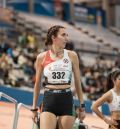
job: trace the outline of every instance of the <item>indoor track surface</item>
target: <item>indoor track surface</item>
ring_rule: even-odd
[[[2,102],[0,102],[0,129],[12,129],[13,124],[14,112],[15,107],[14,104],[10,103]],[[22,107],[20,109],[18,121],[17,129],[32,129],[32,127],[33,123],[31,118],[32,114],[31,111],[28,110]],[[103,121],[95,115],[91,114],[86,114],[86,118],[84,119],[84,123],[88,125],[89,127],[89,129],[107,129],[108,127],[108,125]]]

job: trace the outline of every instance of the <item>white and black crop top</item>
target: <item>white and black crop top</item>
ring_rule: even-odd
[[[111,103],[108,104],[109,106],[110,111],[120,111],[120,96],[118,96],[116,92],[115,93],[114,89],[109,90],[112,92],[113,99]]]
[[[68,55],[68,52],[65,48],[64,50],[64,54],[62,59],[56,60],[51,59],[50,54],[50,50],[47,51],[43,62],[42,65],[44,68],[43,73],[45,77],[46,82],[44,83],[48,84],[57,85],[69,84],[71,83],[72,75],[72,64],[70,59]]]

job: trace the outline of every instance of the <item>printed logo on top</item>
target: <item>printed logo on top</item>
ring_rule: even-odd
[[[65,63],[69,63],[69,60],[65,58],[63,61]]]

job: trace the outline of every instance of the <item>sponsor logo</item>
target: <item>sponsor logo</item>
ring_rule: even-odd
[[[63,61],[65,63],[69,63],[69,60],[65,58]]]

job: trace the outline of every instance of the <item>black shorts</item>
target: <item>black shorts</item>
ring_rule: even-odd
[[[116,122],[119,124],[114,127],[117,127],[117,129],[120,129],[120,120],[116,120]],[[109,124],[109,129],[111,127]]]
[[[51,90],[45,91],[43,99],[43,110],[41,111],[46,112],[50,112],[56,115],[57,116],[67,115],[71,115],[72,117],[73,111],[73,100],[72,93],[70,89],[66,89],[64,90]]]

